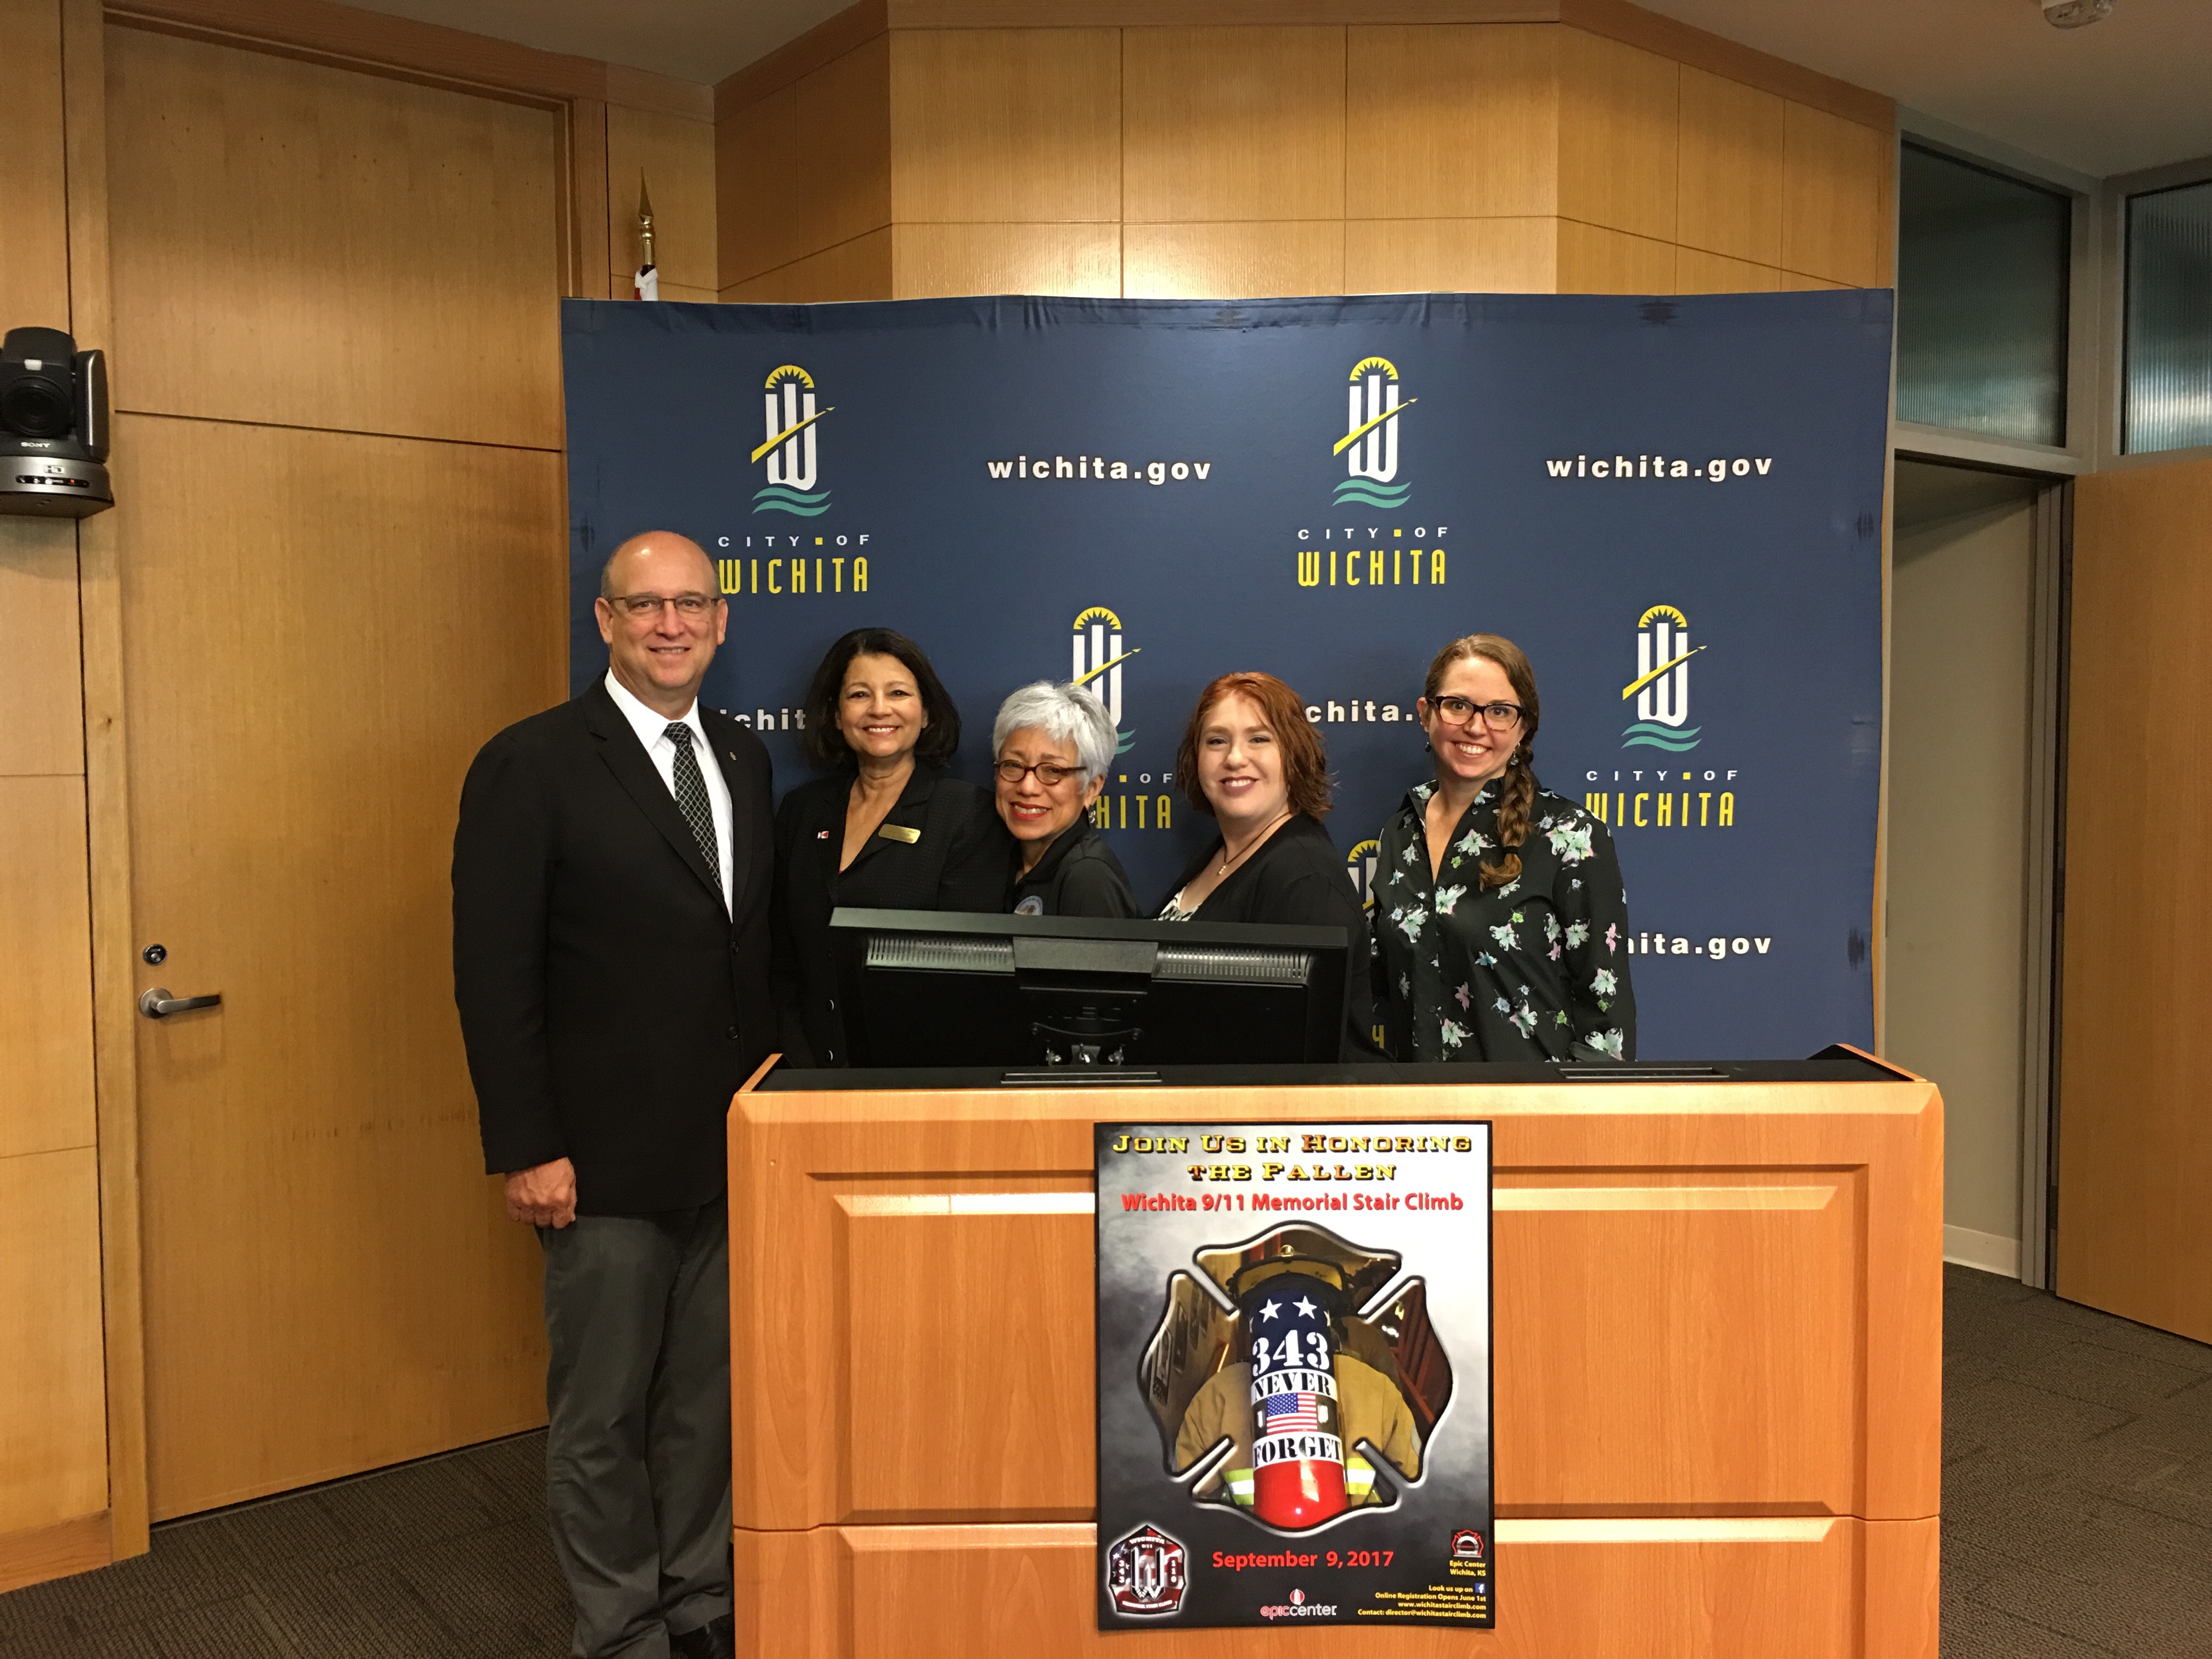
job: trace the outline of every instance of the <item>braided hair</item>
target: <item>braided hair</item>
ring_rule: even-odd
[[[1497,813],[1502,855],[1496,862],[1479,865],[1480,884],[1485,890],[1504,886],[1518,878],[1522,863],[1515,849],[1527,840],[1536,786],[1533,770],[1533,744],[1540,720],[1540,702],[1532,667],[1526,655],[1510,641],[1494,634],[1473,634],[1451,641],[1432,659],[1425,681],[1424,696],[1431,708],[1451,668],[1460,662],[1480,657],[1496,664],[1505,674],[1523,710],[1520,739],[1508,763]]]

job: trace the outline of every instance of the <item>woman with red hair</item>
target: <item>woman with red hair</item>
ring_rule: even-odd
[[[1177,773],[1185,797],[1217,821],[1220,835],[1185,872],[1159,913],[1162,919],[1342,927],[1347,939],[1346,1054],[1372,1053],[1368,1037],[1367,927],[1362,905],[1343,858],[1320,820],[1329,809],[1331,784],[1321,742],[1297,696],[1278,678],[1261,672],[1237,672],[1217,678],[1201,694],[1177,751]]]

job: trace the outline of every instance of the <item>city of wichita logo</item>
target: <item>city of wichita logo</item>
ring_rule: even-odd
[[[1103,607],[1091,607],[1074,618],[1071,679],[1076,685],[1086,685],[1103,702],[1117,730],[1117,754],[1127,753],[1134,741],[1135,732],[1119,728],[1122,715],[1122,664],[1142,648],[1124,649],[1122,626],[1116,614]]]
[[[1401,398],[1399,372],[1389,360],[1370,355],[1354,365],[1349,377],[1347,428],[1331,451],[1333,455],[1347,455],[1348,477],[1337,485],[1334,499],[1337,505],[1358,504],[1381,509],[1397,509],[1405,506],[1411,486],[1401,483],[1391,488],[1398,471],[1400,412],[1419,400]]]
[[[835,407],[817,409],[813,376],[799,365],[780,365],[767,377],[765,396],[765,441],[750,452],[751,463],[766,462],[766,486],[756,492],[754,513],[776,511],[806,517],[817,516],[829,508],[830,491],[811,493],[817,475],[817,422]]]
[[[1688,726],[1690,657],[1706,647],[1689,645],[1687,623],[1682,611],[1663,604],[1647,609],[1638,619],[1637,639],[1637,676],[1621,691],[1622,701],[1635,698],[1637,720],[1625,729],[1623,748],[1651,747],[1675,754],[1696,748],[1700,727]]]

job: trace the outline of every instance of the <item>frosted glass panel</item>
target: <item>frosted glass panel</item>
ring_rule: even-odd
[[[2064,445],[2065,372],[2071,204],[2069,198],[1908,144],[1901,152],[1898,321],[1898,416],[1903,420],[2045,445]]]
[[[2132,453],[2212,445],[2212,182],[2132,197],[2128,203],[2128,238],[2124,447]]]

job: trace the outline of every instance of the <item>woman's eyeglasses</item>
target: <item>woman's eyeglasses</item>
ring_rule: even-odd
[[[1018,786],[1026,776],[1034,772],[1042,787],[1050,789],[1077,775],[1079,769],[1072,768],[1053,762],[1044,762],[1028,766],[1012,759],[1003,759],[995,763],[994,771],[1000,781],[1011,786]]]
[[[1465,697],[1446,695],[1432,699],[1430,705],[1445,723],[1455,726],[1465,726],[1479,713],[1486,726],[1501,730],[1510,729],[1521,721],[1523,713],[1521,707],[1514,703],[1500,702],[1478,705]]]

